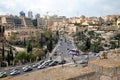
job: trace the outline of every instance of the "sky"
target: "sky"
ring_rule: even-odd
[[[7,0],[3,1],[5,0],[0,0],[0,15],[4,15],[8,14],[7,15],[11,14],[15,15],[19,15],[20,10],[21,11],[24,11],[26,13],[26,17],[28,12],[28,11],[32,11],[34,15],[38,13],[42,16],[42,15],[46,15],[48,11],[48,15],[52,15],[56,14],[60,16],[64,16],[71,17],[79,16],[83,15],[88,16],[102,16],[116,14],[120,14],[120,0],[114,1],[116,0]]]

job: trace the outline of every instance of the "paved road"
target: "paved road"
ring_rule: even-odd
[[[69,54],[69,50],[78,48],[76,47],[72,38],[73,37],[71,37],[67,35],[63,35],[65,36],[60,35],[58,43],[52,53],[51,52],[49,59],[50,57],[54,60],[61,61],[63,59],[64,59],[68,62],[67,63],[73,62],[72,58],[71,60],[72,56],[72,55]],[[29,72],[23,72],[22,68],[24,66],[18,67],[16,68],[20,70],[20,74],[22,75],[28,73],[38,70],[37,68],[33,68],[33,70]],[[85,58],[87,56],[81,55],[79,56],[74,56],[74,60],[79,61]],[[2,71],[5,72],[3,71],[7,72],[7,75],[10,76],[10,70],[0,70],[1,71]],[[91,61],[91,59],[95,59],[97,58],[93,55],[89,55]]]
[[[53,60],[55,60],[59,61],[63,59],[64,59],[68,62],[72,62],[73,61],[72,58],[73,56],[69,54],[69,51],[73,49],[77,49],[76,45],[74,43],[73,38],[67,35],[63,36],[61,34],[60,39],[56,48],[52,53],[53,54],[49,57],[52,57]],[[85,55],[80,55],[78,56],[74,56],[74,60],[79,61],[85,58],[87,56]],[[96,56],[94,54],[90,54],[89,57],[90,60],[96,59]],[[58,55],[53,55],[56,54]],[[80,52],[80,54],[81,54],[81,53]]]

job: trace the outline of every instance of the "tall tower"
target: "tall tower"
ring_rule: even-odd
[[[25,12],[22,11],[18,14],[20,14],[20,17],[25,17]]]
[[[31,19],[33,18],[33,14],[32,11],[28,11],[28,18],[32,18]]]
[[[35,16],[36,19],[40,18],[40,14],[38,12]]]

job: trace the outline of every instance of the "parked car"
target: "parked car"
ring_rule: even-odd
[[[46,61],[37,67],[38,69],[42,69],[48,67],[46,66],[50,66],[48,65],[54,60],[48,60]]]
[[[84,60],[88,60],[89,59],[89,55],[83,55],[85,56],[84,59]]]
[[[13,69],[9,71],[11,72],[10,73],[17,70],[19,69]]]
[[[60,64],[65,64],[66,62],[66,60],[63,60],[58,63]]]
[[[100,55],[100,53],[98,53],[94,56],[99,57]]]
[[[59,55],[57,53],[57,52],[52,55],[56,56]]]
[[[11,72],[10,75],[15,75],[20,74],[20,71],[19,70],[15,70]]]
[[[89,63],[88,62],[88,60],[84,59],[85,60],[81,60],[80,63],[81,64]]]
[[[58,64],[58,61],[54,61],[50,63],[49,66],[54,66]]]
[[[36,63],[37,64],[33,64],[32,67],[35,68],[40,65]]]
[[[0,72],[0,78],[2,78],[7,77],[7,76],[6,72]]]
[[[32,67],[30,65],[28,68],[27,66],[24,70],[24,72],[32,71]]]
[[[28,65],[25,66],[21,68],[24,69],[30,66]]]
[[[45,68],[45,65],[40,65],[36,68],[41,69]]]
[[[46,61],[42,60],[39,62],[37,63],[40,65]]]

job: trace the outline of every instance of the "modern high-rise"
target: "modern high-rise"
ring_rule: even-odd
[[[36,14],[35,17],[36,19],[40,18],[40,14]]]
[[[32,11],[28,11],[28,18],[32,18],[31,19],[33,18],[33,14]]]
[[[25,17],[25,12],[21,11],[20,13],[20,17]]]

